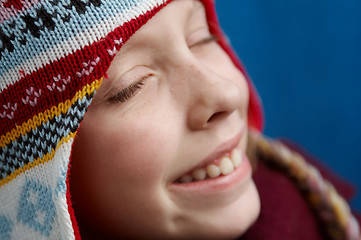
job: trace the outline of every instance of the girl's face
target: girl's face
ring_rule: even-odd
[[[85,117],[73,147],[71,175],[71,188],[75,211],[79,220],[81,232],[111,237],[169,239],[230,239],[241,235],[255,220],[259,212],[259,198],[251,176],[251,169],[247,158],[244,154],[247,142],[247,113],[249,93],[245,78],[210,34],[207,24],[204,7],[200,2],[191,0],[173,1],[155,16],[124,45],[113,62]],[[243,155],[243,160],[238,167],[239,161]]]

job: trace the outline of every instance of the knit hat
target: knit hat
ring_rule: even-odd
[[[170,1],[164,0],[0,0],[0,136],[0,239],[80,239],[76,222],[71,205],[67,174],[73,140],[82,119],[113,58],[122,46],[136,31]],[[220,36],[219,43],[229,55],[237,67],[244,73],[243,67],[228,44],[217,23],[213,0],[203,0],[211,32]],[[260,130],[262,126],[262,113],[259,101],[252,85],[248,80],[250,89],[249,124]]]

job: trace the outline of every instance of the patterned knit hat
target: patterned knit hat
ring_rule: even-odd
[[[0,137],[0,239],[80,239],[76,222],[71,205],[67,174],[72,143],[80,123],[92,98],[116,53],[131,36],[136,31],[170,1],[164,0],[0,0]],[[206,10],[211,32],[222,37],[219,42],[237,66],[244,72],[242,67],[229,46],[218,25],[214,9],[214,2],[210,0],[203,0]],[[258,129],[262,128],[262,114],[257,95],[250,83],[249,123]]]

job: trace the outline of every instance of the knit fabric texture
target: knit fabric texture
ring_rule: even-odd
[[[112,60],[123,44],[144,24],[171,0],[0,0],[0,185],[0,240],[19,239],[80,239],[77,226],[70,199],[68,171],[72,144],[80,123]],[[203,0],[207,13],[210,29],[214,33],[220,36],[220,44],[230,56],[234,63],[244,72],[240,62],[229,46],[218,25],[212,0]],[[251,83],[248,81],[251,91],[249,112],[251,123],[261,130],[262,122],[262,114],[260,103]]]
[[[0,240],[17,239],[73,239],[78,236],[73,215],[69,205],[70,201],[67,195],[67,172],[73,139],[92,97],[99,86],[114,56],[127,39],[160,9],[168,1],[162,0],[124,0],[120,1],[102,0],[1,0],[0,27],[0,126]]]

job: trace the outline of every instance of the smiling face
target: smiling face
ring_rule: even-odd
[[[78,132],[72,151],[71,186],[72,199],[82,234],[90,236],[124,237],[133,239],[151,236],[155,239],[232,239],[242,234],[255,220],[259,212],[258,194],[251,178],[251,169],[247,158],[244,154],[247,142],[247,113],[249,93],[245,78],[210,34],[203,6],[199,1],[184,0],[172,2],[156,15],[123,46],[110,66],[108,77],[97,92]]]

